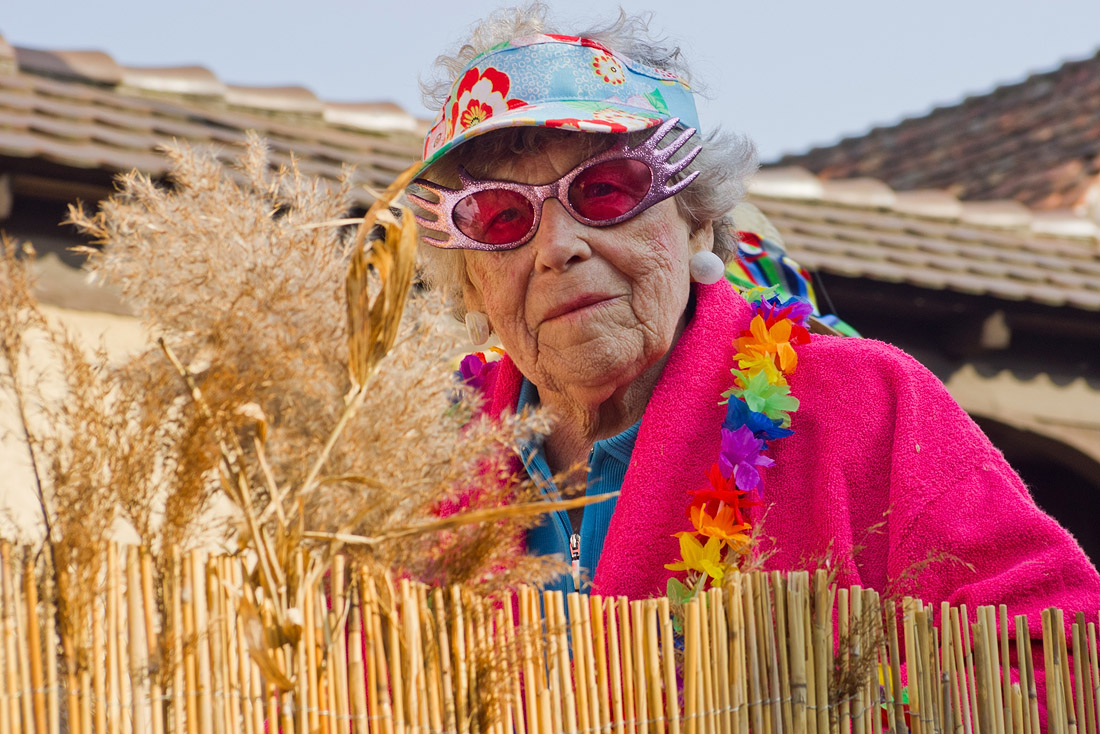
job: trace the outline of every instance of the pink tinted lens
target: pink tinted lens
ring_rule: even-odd
[[[519,193],[504,189],[487,189],[466,196],[455,205],[452,216],[455,226],[466,236],[478,242],[495,245],[514,243],[522,239],[530,230],[534,215],[532,204]]]
[[[596,164],[580,173],[571,184],[568,194],[570,204],[575,211],[587,219],[595,221],[604,221],[617,218],[633,210],[649,193],[652,183],[652,172],[647,164],[635,159],[619,159]]]

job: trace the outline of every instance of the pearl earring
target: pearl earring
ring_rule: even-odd
[[[488,341],[491,330],[486,313],[475,311],[468,311],[465,316],[465,323],[469,339],[473,345],[478,346],[482,345]]]
[[[691,281],[707,285],[716,283],[724,276],[725,266],[720,257],[708,249],[693,254],[689,262],[689,270]]]

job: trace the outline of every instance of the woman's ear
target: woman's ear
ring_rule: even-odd
[[[481,293],[467,275],[463,287],[463,300],[466,313],[464,319],[469,339],[473,345],[480,346],[487,342],[492,330],[488,317],[484,310],[484,300]]]
[[[472,282],[467,274],[464,271],[464,282],[462,288],[462,293],[464,305],[467,312],[475,311],[484,312],[484,300],[480,291]]]
[[[470,278],[470,273],[466,272],[465,265],[462,266],[462,303],[466,310],[467,315],[472,311],[485,311],[485,300],[482,296],[481,292]]]
[[[691,255],[703,251],[713,251],[714,241],[713,220],[707,220],[698,225],[691,234],[689,240],[689,247]]]

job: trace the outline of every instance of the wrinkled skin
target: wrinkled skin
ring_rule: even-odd
[[[690,292],[689,259],[697,250],[712,248],[713,236],[709,222],[693,232],[671,198],[659,203],[632,219],[612,227],[590,227],[574,220],[556,199],[545,202],[539,230],[531,241],[516,249],[496,252],[464,251],[468,282],[463,292],[468,310],[484,311],[504,347],[524,375],[538,388],[542,403],[553,408],[560,420],[546,447],[551,465],[556,471],[584,458],[593,441],[620,432],[640,419],[667,356],[682,330]],[[585,159],[583,153],[566,138],[494,172],[492,177],[537,184],[555,180]]]

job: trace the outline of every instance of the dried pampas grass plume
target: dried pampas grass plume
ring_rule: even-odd
[[[271,663],[274,648],[299,640],[306,594],[339,553],[355,564],[440,584],[473,584],[490,593],[550,578],[562,570],[561,562],[515,553],[520,538],[542,512],[584,504],[585,499],[545,502],[532,484],[515,477],[515,445],[549,432],[548,416],[531,412],[495,423],[479,419],[477,397],[455,382],[452,368],[462,349],[442,304],[414,291],[416,230],[410,213],[395,202],[414,170],[395,181],[361,220],[350,219],[350,177],[333,184],[302,175],[293,165],[272,169],[263,142],[253,136],[237,160],[225,165],[216,155],[178,144],[165,149],[172,166],[167,185],[135,172],[120,178],[118,192],[93,214],[74,206],[67,221],[92,238],[88,266],[97,278],[117,286],[145,323],[157,344],[116,367],[99,354],[89,358],[63,332],[47,330],[31,297],[25,264],[6,240],[0,272],[4,324],[0,331],[8,388],[30,401],[35,385],[18,382],[24,337],[33,329],[45,330],[62,362],[66,391],[39,415],[25,414],[24,436],[35,466],[56,592],[58,620],[71,676],[86,668],[93,656],[86,632],[101,556],[114,522],[128,523],[154,566],[155,587],[172,589],[181,556],[204,538],[252,560],[237,606],[263,632],[252,652],[260,664]],[[168,671],[187,644],[160,597],[159,658]],[[219,502],[232,510],[216,518],[210,509]]]

